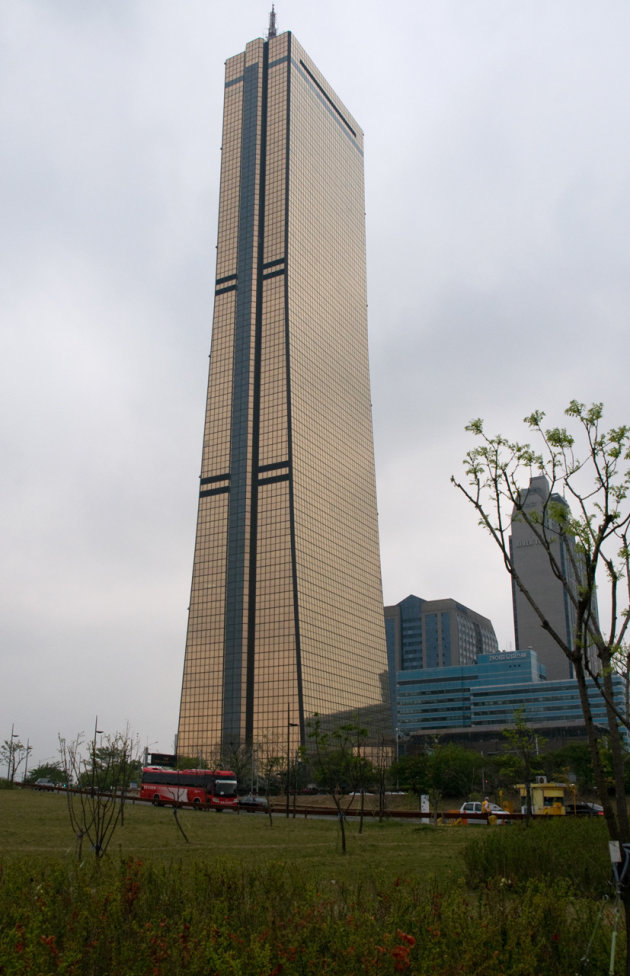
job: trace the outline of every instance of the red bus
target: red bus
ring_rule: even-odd
[[[214,809],[218,811],[238,808],[237,781],[234,772],[226,770],[207,770],[199,769],[175,770],[162,767],[145,767],[142,771],[140,798],[151,801],[156,805],[173,804],[171,805],[191,804],[198,809]]]

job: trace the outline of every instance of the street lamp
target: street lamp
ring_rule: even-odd
[[[287,744],[286,757],[287,761],[286,778],[286,818],[289,818],[289,800],[290,778],[290,728],[298,726],[298,723],[294,723],[290,721],[290,701],[287,704]]]
[[[95,759],[96,745],[96,736],[104,734],[104,730],[100,730],[97,728],[98,722],[98,717],[96,717],[95,724],[93,743],[93,756]]]
[[[30,749],[30,738],[27,738],[26,752],[25,761],[25,765],[22,782],[24,783],[27,779],[28,765]]]
[[[92,756],[92,794],[94,791],[96,775],[96,735],[102,735],[104,730],[99,730],[97,726],[98,726],[98,715],[95,718],[95,724],[93,741]]]
[[[256,745],[252,744],[251,749],[251,795],[258,791],[258,783],[256,777]],[[256,781],[256,790],[253,788]]]
[[[13,740],[19,738],[19,734],[14,732],[14,725],[12,722],[11,736],[9,742],[9,749],[7,773],[9,784],[12,784],[15,768],[15,749]]]

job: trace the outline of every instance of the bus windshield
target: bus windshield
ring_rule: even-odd
[[[237,782],[235,778],[233,778],[233,774],[225,775],[217,774],[215,782],[215,795],[230,797],[237,795]]]

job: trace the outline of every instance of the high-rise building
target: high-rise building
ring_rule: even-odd
[[[292,34],[270,31],[267,40],[256,39],[226,64],[215,300],[197,528],[178,734],[178,753],[216,757],[220,751],[271,739],[294,747],[304,740],[309,716],[369,710],[387,720],[382,678],[387,669],[377,519],[367,339],[363,134],[358,124]]]
[[[429,670],[475,664],[479,655],[497,653],[498,645],[494,629],[490,620],[452,599],[428,601],[411,594],[397,604],[384,607],[389,673],[389,691],[392,719],[396,737],[408,733],[403,729],[399,698],[401,686],[416,682],[415,676],[405,680],[408,671],[420,675]]]
[[[493,625],[490,620],[452,599],[427,601],[411,594],[399,603],[384,608],[390,675],[403,670],[475,664],[478,655],[496,653],[499,648]]]
[[[529,488],[521,490],[519,500],[512,513],[510,549],[515,570],[547,621],[571,650],[574,646],[576,614],[570,595],[577,593],[576,568],[580,566],[573,537],[560,532],[549,511],[549,506],[562,505],[568,513],[569,506],[562,496],[551,492],[548,480],[543,476],[531,477]],[[514,581],[512,585],[515,640],[516,649],[532,648],[545,668],[549,680],[572,678],[574,674],[571,663],[547,629],[543,628],[541,620]],[[540,543],[533,529],[519,513],[521,506],[527,518],[534,516],[538,528],[547,534],[550,546],[556,557],[565,583],[554,574],[545,546]]]

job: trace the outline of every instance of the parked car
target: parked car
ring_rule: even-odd
[[[265,797],[250,793],[244,796],[238,797],[239,809],[248,811],[267,810],[269,805],[267,800]]]
[[[43,777],[36,780],[34,785],[36,790],[45,790],[55,788],[57,784],[56,784],[49,778]]]
[[[486,822],[482,816],[485,812],[482,808],[482,801],[467,801],[460,808],[460,816],[464,819],[473,814],[469,822],[470,824],[478,823],[482,824]],[[502,823],[509,822],[509,812],[503,809],[495,803],[490,803],[490,816],[497,817],[497,823]],[[508,818],[507,820],[502,819],[502,816]]]
[[[566,815],[571,815],[587,817],[600,816],[604,816],[603,808],[601,805],[588,802],[578,802],[574,803],[570,801],[566,805]]]

